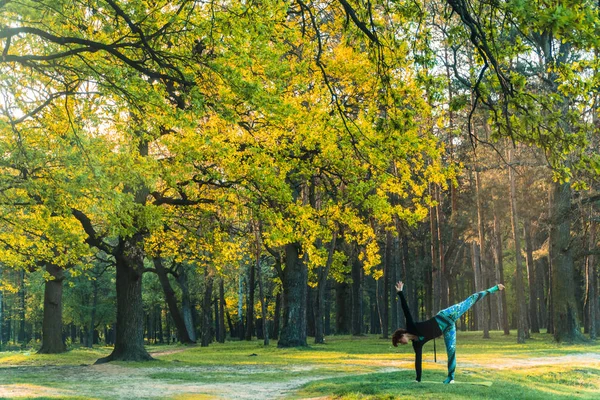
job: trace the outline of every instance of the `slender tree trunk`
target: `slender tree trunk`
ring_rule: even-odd
[[[596,284],[595,258],[593,254],[589,254],[586,259],[586,303],[588,315],[589,326],[588,331],[590,339],[595,340],[597,336],[598,302],[598,298]],[[596,222],[592,220],[590,222],[588,245],[590,252],[596,250]]]
[[[382,286],[382,295],[381,320],[382,339],[388,339],[389,331],[389,296],[391,284],[390,283],[390,276],[393,266],[393,238],[391,232],[387,231],[386,234],[385,257],[384,270]]]
[[[331,289],[332,283],[330,279],[326,283],[326,287],[323,300],[324,304],[324,336],[328,336],[331,335],[331,306],[332,302],[331,299],[332,287]]]
[[[221,334],[220,330],[219,317],[219,300],[218,295],[214,295],[212,299],[212,305],[214,309],[214,328],[213,326],[214,332],[214,339],[218,342],[219,338]]]
[[[272,337],[274,340],[278,340],[279,336],[280,319],[282,306],[282,293],[283,292],[279,291],[276,296],[275,303],[275,309],[273,318]]]
[[[329,273],[333,261],[333,257],[335,250],[337,236],[337,232],[334,230],[328,253],[328,257],[325,266],[321,267],[319,271],[317,291],[317,295],[315,303],[315,308],[314,312],[315,318],[315,335],[314,344],[322,344],[326,341],[324,340],[325,332],[324,322],[325,304],[325,295]]]
[[[493,242],[494,251],[493,251],[496,268],[496,279],[498,283],[505,284],[503,264],[503,253],[502,234],[495,197],[492,194],[492,203],[494,219],[494,238]],[[501,301],[498,308],[499,317],[505,336],[510,334],[508,318],[508,311],[506,295],[506,291],[500,291],[500,297]]]
[[[535,262],[536,268],[535,274],[536,278],[536,290],[538,299],[540,328],[547,328],[547,301],[545,288],[544,284],[548,273],[548,261],[547,257],[543,257]]]
[[[300,244],[296,243],[292,243],[285,246],[285,265],[282,282],[283,288],[283,323],[278,344],[279,348],[306,346],[306,327],[307,323],[306,316],[306,307],[308,276],[307,266],[300,256]]]
[[[553,252],[553,246],[549,244],[548,253],[548,271],[546,276],[547,280],[547,317],[546,315],[547,323],[547,334],[554,334],[553,290],[553,259],[554,261]],[[552,228],[554,215],[554,190],[553,186],[550,186],[548,204],[549,202],[549,220],[550,220],[548,236],[549,236],[549,241],[552,241],[552,236],[553,232]]]
[[[306,333],[307,337],[315,337],[315,317],[314,313],[316,305],[315,301],[316,299],[316,289],[309,286],[307,289],[307,300],[306,304],[307,322],[307,331]]]
[[[474,282],[475,292],[478,292],[482,290],[481,285],[481,281],[480,248],[478,242],[472,241],[472,256],[473,278]],[[472,307],[473,315],[473,322],[476,330],[481,330],[483,325],[482,310],[481,304],[477,303]]]
[[[432,266],[433,260],[427,258],[425,250],[425,245],[423,242],[421,249],[420,260],[425,260],[423,271],[424,275],[425,275],[423,280],[424,282],[423,288],[424,290],[422,311],[420,319],[430,319],[433,315],[432,311],[433,309],[433,287]]]
[[[369,333],[374,334],[380,334],[382,321],[381,320],[381,312],[380,305],[378,299],[378,292],[380,291],[377,286],[380,286],[380,281],[376,281],[373,277],[369,276],[365,280],[365,289],[369,296],[370,324],[369,323],[370,328]]]
[[[192,310],[193,308],[191,303],[191,299],[189,291],[188,279],[187,272],[184,265],[180,263],[177,270],[177,283],[181,290],[182,294],[182,306],[181,308],[183,321],[188,334],[189,340],[194,343],[197,341],[195,325]]]
[[[418,292],[418,285],[422,285],[423,281],[416,276],[417,268],[413,266],[411,266],[409,249],[407,237],[403,237],[402,244],[402,272],[407,281],[410,285],[408,289],[409,305],[409,309],[412,315],[416,316],[420,315],[419,311]],[[401,327],[406,328],[405,323],[405,319],[401,317],[399,320]],[[423,258],[424,260],[425,250],[421,246]],[[394,297],[398,300],[398,295]],[[401,307],[399,307],[399,308],[401,312]]]
[[[143,237],[140,233],[126,239],[120,238],[116,256],[116,277],[117,315],[115,345],[112,353],[108,356],[97,360],[96,364],[112,361],[142,361],[153,360],[144,347],[144,338],[143,321],[144,315],[142,297],[142,275],[144,268],[143,259],[144,261]]]
[[[51,279],[45,282],[43,322],[42,329],[42,345],[37,354],[54,354],[66,352],[66,347],[62,337],[63,324],[62,321],[62,298],[64,274],[63,269],[53,264],[46,264],[46,270],[51,277]]]
[[[437,230],[436,234],[438,246],[437,259],[438,264],[440,287],[440,310],[449,307],[449,289],[448,274],[445,257],[445,249],[442,232],[442,227],[445,223],[444,219],[444,215],[441,211],[443,198],[442,197],[440,185],[436,185],[436,196],[438,204],[435,208],[436,210],[436,224]]]
[[[5,344],[4,335],[4,325],[5,321],[4,310],[4,290],[0,288],[0,351],[4,351],[4,342]]]
[[[391,285],[389,285],[388,290],[388,294],[390,297],[390,302],[391,310],[390,308],[391,317],[390,321],[392,329],[392,333],[398,326],[398,303],[396,297],[395,287],[395,283],[400,280],[400,273],[399,269],[400,265],[400,245],[398,236],[394,236],[393,240],[392,259],[390,274]]]
[[[431,275],[432,283],[432,291],[430,295],[432,299],[432,305],[433,309],[429,312],[435,315],[441,308],[441,299],[442,295],[441,290],[441,273],[438,262],[439,258],[438,230],[436,217],[437,215],[437,206],[432,206],[430,209],[430,243],[431,259],[432,277]],[[434,184],[430,184],[430,194],[435,200],[435,189]]]
[[[240,340],[244,340],[245,336],[245,333],[243,319],[243,296],[244,292],[243,287],[244,278],[242,273],[239,277],[238,296],[238,320],[236,329]]]
[[[351,260],[352,266],[351,272],[352,276],[352,284],[351,288],[352,298],[352,335],[359,336],[363,334],[362,324],[363,326],[362,293],[362,265],[358,258],[357,251],[355,251]]]
[[[25,271],[20,269],[19,276],[20,280],[19,291],[19,325],[18,342],[22,344],[26,344],[25,341]]]
[[[268,347],[269,343],[269,334],[267,318],[267,308],[265,302],[265,297],[263,287],[260,259],[261,252],[260,229],[257,223],[254,230],[255,236],[256,247],[255,254],[256,270],[258,283],[259,287],[259,295],[261,306],[261,313],[263,337],[263,344]]]
[[[93,347],[96,318],[97,307],[98,295],[98,281],[93,279],[92,284],[93,288],[92,299],[92,305],[90,315],[89,335],[87,340],[89,349]]]
[[[157,322],[157,332],[158,342],[162,344],[165,342],[164,337],[163,331],[162,310],[160,304],[156,304],[155,307],[155,314]]]
[[[154,257],[153,260],[154,266],[163,290],[167,304],[177,331],[178,338],[181,343],[185,344],[196,343],[190,338],[186,324],[177,304],[177,299],[174,291],[171,285],[161,258],[159,257]]]
[[[509,166],[510,201],[511,207],[511,222],[515,249],[516,269],[516,283],[515,287],[517,303],[516,306],[517,330],[517,343],[525,343],[525,339],[528,337],[526,321],[526,312],[527,308],[525,302],[521,256],[521,248],[518,224],[518,216],[516,200],[516,191],[513,167]],[[509,163],[513,162],[513,150],[509,148]]]
[[[212,332],[212,295],[213,278],[208,271],[208,267],[206,267],[204,275],[205,281],[205,289],[202,306],[202,322],[201,343],[201,347],[208,347],[211,342],[213,337]]]
[[[254,311],[255,289],[255,273],[256,275],[255,263],[251,262],[248,274],[248,288],[247,286],[248,294],[246,300],[246,325],[245,340],[249,342],[252,338],[254,330]]]
[[[219,325],[219,335],[216,340],[220,343],[225,343],[226,334],[225,333],[225,311],[224,313],[225,306],[224,283],[223,277],[219,282],[219,311],[218,315]]]
[[[480,247],[479,258],[479,263],[481,270],[480,277],[479,290],[483,290],[488,287],[487,270],[486,266],[484,265],[485,255],[485,247],[486,243],[485,238],[485,232],[484,219],[481,190],[481,179],[479,171],[475,170],[475,177],[476,201],[478,225],[478,235]],[[490,319],[488,305],[489,307],[489,296],[485,297],[480,306],[482,319],[481,324],[483,331],[483,338],[490,338],[489,333],[489,321]]]
[[[526,249],[526,259],[528,276],[529,290],[529,316],[531,331],[533,333],[539,333],[539,323],[536,290],[535,267],[533,257],[533,244],[531,234],[531,224],[528,218],[524,218],[524,230]]]

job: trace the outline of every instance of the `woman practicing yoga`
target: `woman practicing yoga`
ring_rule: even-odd
[[[454,383],[454,376],[456,365],[455,351],[456,349],[456,330],[455,323],[462,315],[478,301],[488,294],[504,289],[504,285],[500,284],[486,290],[476,293],[472,295],[462,302],[449,307],[441,311],[434,317],[426,321],[415,323],[410,313],[403,291],[404,284],[401,281],[396,284],[396,289],[397,293],[400,298],[406,321],[406,325],[407,329],[399,329],[395,331],[392,337],[392,342],[395,347],[399,344],[406,344],[411,340],[415,355],[416,382],[421,382],[422,362],[422,348],[425,343],[443,334],[447,352],[448,360],[448,375],[444,382],[445,384]]]

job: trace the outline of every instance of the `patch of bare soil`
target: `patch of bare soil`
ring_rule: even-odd
[[[152,357],[161,356],[167,355],[180,353],[189,350],[192,346],[185,348],[181,348],[169,350],[164,350],[151,352],[149,353]]]
[[[67,396],[74,395],[71,390],[61,390],[30,384],[9,384],[7,385],[0,385],[0,398],[32,397],[55,397],[59,398]]]
[[[183,394],[202,395],[217,399],[274,399],[286,397],[305,383],[327,377],[310,373],[315,367],[308,366],[290,367],[285,369],[267,366],[226,366],[206,367],[192,366],[132,368],[116,364],[108,363],[99,365],[81,366],[18,367],[2,369],[8,373],[35,373],[47,380],[55,380],[67,385],[69,389],[63,390],[36,385],[20,384],[0,385],[0,397],[7,398],[48,396],[60,398],[77,395],[97,399],[167,399]],[[286,379],[274,382],[252,381],[252,374],[276,374],[284,372],[306,372],[306,377]],[[222,374],[230,378],[238,376],[243,377],[242,382],[235,382],[234,378],[227,382],[202,382],[202,375]],[[182,373],[189,377],[191,373],[198,376],[198,381],[161,379],[160,375],[165,373]]]

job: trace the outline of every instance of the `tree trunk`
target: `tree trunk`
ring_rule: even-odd
[[[254,330],[254,310],[255,288],[255,263],[251,262],[248,274],[248,285],[247,289],[248,293],[246,299],[246,325],[245,340],[249,342],[252,338]]]
[[[480,254],[480,248],[478,243],[474,241],[472,244],[472,254],[473,280],[475,292],[481,291],[481,277]],[[473,322],[476,330],[481,330],[482,326],[481,305],[480,303],[474,305],[471,309],[473,313]]]
[[[273,315],[273,323],[272,336],[274,340],[278,340],[279,338],[279,323],[281,312],[282,295],[280,290],[275,297],[275,315]]]
[[[307,322],[307,329],[306,333],[307,337],[315,337],[315,317],[314,313],[316,305],[315,301],[316,299],[316,289],[309,286],[307,289],[307,300],[306,304]]]
[[[516,191],[513,167],[509,166],[510,203],[511,205],[511,222],[515,249],[516,271],[516,283],[515,287],[517,304],[516,305],[517,333],[517,343],[525,343],[525,339],[528,337],[526,321],[526,312],[527,308],[525,302],[521,256],[521,248],[518,224],[518,216],[516,200]],[[509,148],[509,163],[513,162],[513,150]]]
[[[259,297],[261,305],[261,318],[263,338],[263,344],[268,347],[269,344],[269,334],[267,318],[267,308],[265,300],[265,296],[263,288],[261,265],[260,260],[261,251],[260,232],[258,225],[255,228],[255,232],[256,250],[255,254],[256,270],[259,289]]]
[[[425,260],[423,264],[424,282],[424,294],[423,305],[421,308],[423,311],[419,319],[430,319],[433,315],[433,294],[434,290],[433,285],[433,268],[432,264],[435,260],[428,259],[425,251],[425,245],[423,241],[422,244],[420,258],[419,256],[420,260]]]
[[[526,249],[526,259],[529,288],[529,317],[531,332],[534,333],[539,333],[539,318],[537,302],[536,289],[535,267],[533,257],[533,243],[531,235],[531,224],[528,218],[525,218],[524,223],[524,230]]]
[[[238,319],[236,329],[238,336],[239,340],[244,340],[245,336],[244,324],[243,319],[243,296],[244,292],[243,287],[244,278],[242,273],[239,277],[238,296]]]
[[[554,334],[553,302],[552,298],[553,286],[552,282],[553,280],[553,250],[552,245],[549,245],[548,252],[548,269],[546,277],[547,279],[547,312],[546,316],[547,322],[546,326],[548,334]],[[554,193],[554,189],[552,185],[549,190],[549,197],[548,201],[549,207],[549,220],[550,220],[548,236],[551,243],[553,231],[552,228],[553,223]]]
[[[156,304],[154,308],[155,317],[157,322],[157,334],[158,342],[162,344],[164,343],[163,327],[162,318],[162,310],[160,305]]]
[[[225,306],[224,283],[223,277],[221,278],[219,284],[219,312],[218,316],[219,324],[219,335],[216,340],[220,343],[225,343],[226,334],[225,333],[225,311],[224,313]]]
[[[306,265],[300,257],[300,244],[296,243],[292,243],[285,246],[285,267],[283,271],[282,287],[283,291],[283,320],[278,347],[283,348],[292,347],[307,346],[306,335],[306,302],[307,296],[308,274]]]
[[[380,286],[380,281],[376,280],[371,276],[368,276],[365,280],[365,290],[368,294],[369,300],[370,319],[369,328],[370,326],[369,333],[372,334],[377,334],[381,333],[381,312],[380,310],[377,292],[379,291],[378,286]]]
[[[557,182],[553,184],[554,196],[550,239],[552,263],[552,294],[554,337],[557,342],[571,342],[582,339],[577,317],[577,304],[575,296],[574,268],[571,247],[571,188],[568,183],[562,184]]]
[[[385,251],[386,255],[385,259],[384,268],[382,297],[382,321],[381,326],[383,339],[388,339],[389,331],[389,313],[390,315],[389,297],[391,284],[390,283],[390,276],[393,266],[393,240],[391,232],[386,232],[386,242]]]
[[[341,335],[349,334],[351,331],[351,317],[348,316],[348,310],[352,307],[349,307],[348,300],[350,297],[350,288],[347,282],[336,282],[335,287],[336,316],[335,321],[335,330],[336,334]]]
[[[496,266],[496,279],[498,283],[505,284],[503,264],[503,255],[502,234],[495,197],[492,194],[492,203],[494,219],[494,226],[493,231],[494,233],[493,248],[494,261]],[[499,316],[505,336],[510,334],[508,318],[508,311],[506,295],[506,291],[501,291],[500,294],[501,302],[498,308]]]
[[[62,318],[62,297],[64,274],[63,269],[53,264],[46,264],[46,270],[52,278],[45,282],[42,334],[42,345],[37,354],[54,354],[66,352],[66,347],[62,337],[62,331],[63,327]]]
[[[412,315],[417,317],[421,314],[419,313],[418,290],[418,285],[422,285],[422,279],[417,279],[416,272],[417,274],[417,269],[415,266],[411,266],[410,259],[410,255],[407,237],[403,237],[402,244],[402,273],[404,277],[410,285],[408,288],[409,309]],[[406,328],[405,323],[405,318],[399,317],[400,327]],[[424,259],[425,250],[421,246],[423,258]],[[394,297],[399,301],[398,295]],[[402,312],[401,306],[398,311]]]
[[[432,309],[429,311],[433,314],[437,313],[441,308],[441,273],[438,262],[439,258],[439,253],[436,216],[437,214],[436,209],[437,205],[430,207],[430,242],[432,281],[432,291],[430,295],[432,299]],[[430,184],[430,196],[435,199],[435,191],[434,184]]]
[[[442,226],[444,226],[444,213],[441,212],[442,206],[442,195],[439,183],[436,187],[437,204],[435,208],[436,210],[436,224],[437,230],[436,234],[438,246],[437,259],[438,266],[440,286],[440,310],[449,307],[449,289],[448,274],[445,257],[445,250],[442,232]]]
[[[175,293],[171,285],[166,271],[161,258],[159,257],[154,257],[153,260],[154,266],[163,290],[167,304],[177,331],[177,335],[180,342],[184,344],[196,343],[189,336],[186,324],[179,310]]]
[[[93,279],[92,284],[93,288],[92,299],[92,303],[90,319],[89,330],[88,334],[89,334],[87,342],[88,342],[88,347],[92,349],[94,342],[94,337],[96,318],[97,307],[98,297],[98,281]]]
[[[195,343],[197,339],[195,325],[193,316],[191,299],[189,291],[188,280],[187,272],[183,264],[179,264],[177,271],[177,283],[181,290],[182,294],[182,316],[184,323],[189,339],[193,343]]]
[[[480,173],[476,169],[475,174],[475,179],[476,201],[478,225],[478,236],[480,248],[479,255],[479,264],[480,268],[479,283],[479,287],[478,291],[486,289],[488,284],[487,273],[487,269],[484,263],[485,257],[485,247],[486,243],[485,238],[485,232],[483,208],[481,196],[481,184]],[[480,307],[481,313],[481,319],[480,324],[483,330],[483,338],[490,338],[489,333],[489,311],[488,307],[489,303],[489,296],[486,296],[481,303]]]
[[[4,290],[0,288],[0,351],[4,351],[4,324],[5,320],[4,311]]]
[[[205,290],[203,298],[202,307],[202,320],[201,343],[201,347],[208,347],[211,342],[213,337],[212,332],[212,294],[213,278],[208,271],[208,267],[206,267],[204,275],[205,281]]]
[[[21,270],[19,273],[20,282],[19,293],[19,325],[18,342],[24,345],[26,344],[25,335],[25,306],[26,308],[25,301],[25,271]]]
[[[327,262],[326,260],[326,265],[320,268],[318,278],[317,294],[315,304],[315,308],[314,312],[315,318],[315,335],[314,344],[322,344],[326,341],[324,340],[325,330],[324,324],[325,302],[325,296],[328,278],[330,269],[333,262],[333,256],[335,251],[337,232],[334,230],[329,248]]]
[[[545,287],[545,282],[547,281],[548,267],[548,261],[547,257],[543,257],[535,262],[536,268],[535,274],[536,278],[536,290],[538,299],[539,315],[540,329],[547,327],[547,301]]]
[[[597,338],[598,298],[596,284],[595,256],[591,254],[586,257],[586,297],[587,319],[589,322],[588,332],[590,339],[594,340]],[[594,251],[596,248],[596,222],[591,219],[590,223],[588,243],[588,247],[590,251]]]
[[[400,246],[399,237],[395,236],[393,239],[393,248],[392,252],[393,254],[390,275],[391,284],[388,288],[388,292],[390,297],[390,312],[391,316],[390,320],[392,332],[399,326],[398,303],[396,294],[395,289],[395,283],[400,280],[401,273],[399,269],[401,264],[400,261]]]
[[[357,254],[357,252],[352,252],[354,253],[351,260],[352,265],[351,269],[352,279],[351,293],[352,309],[352,335],[357,336],[362,335],[363,331],[362,327],[363,323],[362,296],[362,266]]]
[[[331,335],[331,305],[332,303],[331,298],[332,290],[331,285],[332,283],[330,279],[326,283],[326,287],[323,301],[324,303],[324,336],[328,336]]]
[[[142,297],[142,275],[144,268],[144,259],[143,238],[142,234],[136,234],[132,237],[126,239],[120,238],[115,257],[116,261],[116,279],[117,315],[115,345],[112,353],[108,356],[97,360],[96,364],[112,361],[144,361],[153,360],[144,347],[143,324],[144,315]]]

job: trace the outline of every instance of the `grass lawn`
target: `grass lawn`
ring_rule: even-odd
[[[456,385],[442,385],[446,372],[446,360],[443,339],[437,340],[438,360],[434,364],[432,341],[425,346],[423,364],[423,383],[414,383],[412,346],[392,347],[390,341],[371,336],[355,338],[347,336],[328,336],[326,344],[294,349],[278,349],[275,344],[265,348],[260,341],[213,344],[208,348],[168,345],[147,347],[158,361],[141,363],[118,362],[94,366],[93,361],[111,352],[109,348],[75,349],[61,355],[37,355],[32,351],[0,352],[0,397],[9,398],[113,399],[214,399],[328,398],[347,399],[567,399],[600,399],[600,342],[574,345],[556,345],[547,334],[536,335],[524,345],[517,345],[515,336],[504,337],[501,332],[492,332],[489,340],[481,339],[481,332],[458,332]],[[491,386],[478,385],[489,381]]]

